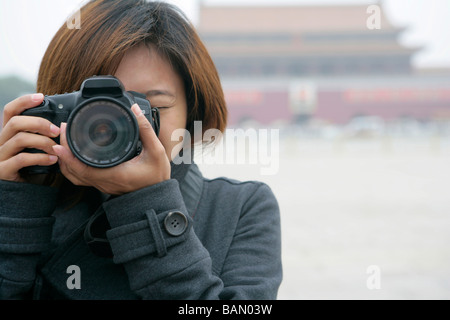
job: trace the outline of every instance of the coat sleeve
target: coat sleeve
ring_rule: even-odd
[[[196,235],[192,226],[192,220],[189,216],[176,180],[169,180],[160,184],[104,202],[104,208],[111,226],[107,234],[113,251],[115,263],[123,264],[127,272],[131,289],[143,299],[181,299],[185,300],[214,299],[274,299],[281,279],[280,236],[278,215],[278,207],[270,189],[259,188],[246,203],[242,210],[233,241],[229,250],[222,275],[213,274],[211,257]],[[178,222],[182,225],[187,220],[187,228],[181,235],[174,235],[168,226],[172,212],[182,213]],[[264,214],[271,218],[265,220]],[[273,235],[267,237],[268,232]]]
[[[20,183],[0,181],[0,299],[21,299],[26,298],[35,281],[37,263],[41,253],[49,248],[54,220],[52,216],[56,206],[57,188]]]
[[[258,183],[256,189],[246,200],[236,225],[236,230],[230,245],[221,273],[221,277],[225,286],[220,295],[221,299],[255,300],[276,299],[279,287],[282,281],[281,238],[280,216],[278,203],[272,191],[266,184]]]

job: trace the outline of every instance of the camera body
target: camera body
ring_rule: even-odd
[[[43,117],[59,127],[62,122],[67,122],[66,135],[68,144],[73,154],[81,161],[90,166],[98,168],[109,168],[130,160],[140,154],[142,148],[142,144],[139,138],[139,128],[136,118],[131,110],[131,106],[137,103],[145,116],[152,126],[156,134],[159,135],[160,122],[158,108],[152,108],[149,102],[143,94],[125,90],[120,80],[112,76],[94,76],[84,81],[79,91],[58,95],[46,96],[42,104],[34,108],[26,110],[21,115]],[[58,164],[50,167],[38,166],[24,168],[23,172],[29,174],[45,174],[59,171]],[[43,152],[35,149],[29,149],[24,152]],[[59,144],[59,137],[53,140]]]

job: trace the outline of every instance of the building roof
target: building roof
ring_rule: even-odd
[[[398,43],[398,36],[404,29],[391,24],[381,9],[380,19],[381,29],[370,30],[367,21],[373,13],[368,12],[369,5],[311,6],[209,6],[201,5],[198,30],[222,76],[236,77],[250,74],[254,76],[281,74],[287,74],[294,76],[322,73],[331,74],[359,73],[363,74],[392,73],[402,73],[409,74],[411,70],[410,57],[421,48],[407,48]]]
[[[234,32],[239,33],[278,33],[331,32],[354,31],[368,31],[367,25],[367,21],[371,14],[367,13],[368,5],[313,6],[209,6],[201,5],[198,28],[201,33],[221,33],[226,32],[230,33]],[[381,30],[386,31],[403,30],[392,25],[385,16],[382,9],[381,14]]]
[[[209,52],[216,57],[220,56],[231,57],[235,56],[244,57],[265,57],[269,56],[279,58],[285,56],[294,56],[298,57],[307,56],[332,56],[337,57],[341,55],[349,56],[356,55],[362,55],[371,56],[380,54],[389,55],[410,55],[416,52],[419,48],[407,48],[395,43],[386,43],[360,44],[352,43],[344,45],[337,44],[309,45],[301,43],[290,45],[279,45],[263,44],[259,45],[251,44],[232,45],[226,44],[209,44]]]

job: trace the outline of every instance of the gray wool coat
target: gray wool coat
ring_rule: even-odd
[[[176,166],[172,165],[172,179],[125,195],[107,198],[95,189],[89,190],[75,206],[69,206],[61,201],[63,190],[46,186],[0,181],[0,299],[81,299],[85,300],[140,299],[188,300],[193,299],[275,299],[282,278],[280,214],[276,198],[266,184],[254,181],[244,182],[223,178],[209,180],[203,177],[195,164]]]

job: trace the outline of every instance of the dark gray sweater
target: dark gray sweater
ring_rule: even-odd
[[[223,178],[209,180],[204,178],[196,165],[172,167],[172,179],[138,191],[105,200],[102,194],[92,189],[73,207],[67,209],[67,204],[60,203],[61,189],[29,184],[0,181],[0,299],[239,299],[275,299],[282,277],[280,220],[278,204],[270,188],[261,182],[240,182]],[[105,234],[103,244],[112,251],[111,256],[99,256],[87,243],[85,236],[86,228],[94,235]],[[81,289],[68,287],[73,272],[68,266],[77,266]],[[104,216],[107,226],[87,226],[95,213]]]

